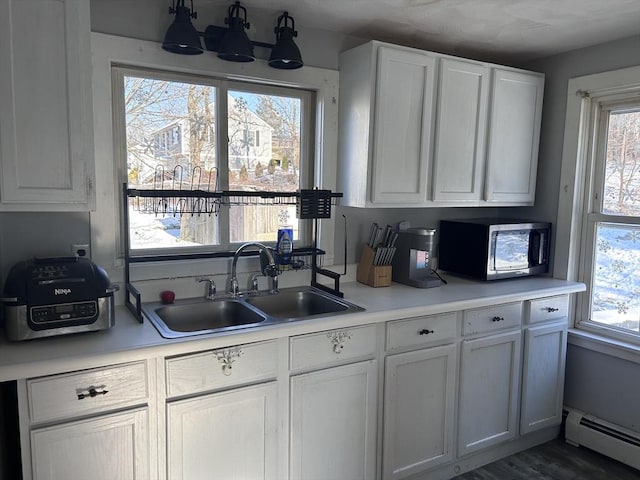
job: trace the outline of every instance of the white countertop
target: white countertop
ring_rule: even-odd
[[[578,292],[585,289],[584,284],[542,277],[534,277],[488,282],[480,282],[448,277],[448,284],[437,288],[419,289],[395,283],[388,287],[374,288],[354,282],[342,285],[345,300],[365,308],[363,312],[282,323],[263,327],[254,327],[231,332],[195,336],[176,339],[164,339],[150,322],[138,323],[124,306],[116,307],[116,326],[106,331],[84,333],[19,342],[8,342],[3,334],[0,340],[0,382],[89,368],[153,357],[179,354],[331,329],[349,327],[423,315],[454,311],[534,298]]]

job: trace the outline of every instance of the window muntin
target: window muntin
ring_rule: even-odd
[[[640,331],[640,107],[635,99],[624,101],[618,99],[614,105],[595,101],[592,155],[592,179],[587,194],[589,207],[585,216],[585,232],[583,236],[583,257],[582,278],[588,286],[581,310],[589,314],[578,324],[590,328],[605,329],[614,334],[639,336]]]
[[[285,88],[224,81],[184,75],[116,67],[113,76],[123,82],[123,104],[126,145],[127,182],[130,187],[145,188],[192,188],[252,191],[280,191],[289,192],[311,187],[312,172],[310,147],[312,109],[310,92]],[[296,241],[306,245],[310,238],[308,225],[299,226],[295,214],[295,205],[226,205],[201,215],[181,213],[186,205],[174,202],[162,206],[164,215],[142,214],[136,204],[140,199],[129,199],[130,248],[133,254],[188,253],[195,251],[232,250],[244,241],[276,242],[278,227],[284,223],[293,226]]]

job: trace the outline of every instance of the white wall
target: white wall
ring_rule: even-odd
[[[582,49],[530,63],[523,68],[545,73],[546,77],[537,186],[536,205],[525,210],[532,216],[547,219],[555,223],[558,203],[560,170],[564,137],[564,125],[568,80],[574,77],[640,65],[640,35],[627,39]],[[640,431],[640,417],[638,411],[638,399],[640,395],[640,371],[638,364],[576,346],[571,346],[568,350],[565,404],[634,430]]]

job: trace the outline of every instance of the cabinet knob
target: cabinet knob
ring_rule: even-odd
[[[221,365],[223,375],[228,376],[232,374],[233,363],[243,354],[242,350],[237,347],[232,349],[225,349],[213,352],[215,357]]]
[[[494,316],[491,321],[494,322],[504,321],[504,317],[498,316]]]
[[[347,331],[335,331],[327,334],[327,338],[331,341],[333,352],[337,354],[341,353],[344,346],[345,342],[351,338],[351,332]]]
[[[550,307],[546,307],[546,311],[550,313],[559,311],[559,308]]]
[[[88,393],[79,393],[77,394],[78,400],[81,400],[89,397],[93,398],[99,395],[106,395],[108,392],[108,390],[104,389],[104,386],[100,387],[97,388],[103,388],[103,390],[98,390],[94,387],[90,387],[87,392]]]
[[[419,335],[426,335],[430,334],[435,333],[434,330],[424,329],[423,329],[419,331]]]

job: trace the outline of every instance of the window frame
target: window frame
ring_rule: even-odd
[[[640,217],[618,216],[600,213],[601,198],[599,198],[604,180],[604,161],[606,143],[605,112],[624,105],[640,105],[640,66],[625,69],[573,78],[568,82],[565,128],[558,206],[554,266],[554,277],[586,283],[586,291],[577,294],[572,308],[574,327],[591,334],[601,335],[614,341],[621,341],[636,345],[640,344],[640,334],[620,328],[607,326],[589,319],[595,248],[595,230],[598,222],[640,225]]]
[[[636,111],[640,109],[640,89],[622,94],[606,95],[589,95],[591,112],[589,117],[590,145],[586,160],[587,164],[587,178],[582,216],[583,230],[581,236],[581,251],[578,278],[586,285],[586,291],[580,298],[577,307],[577,314],[576,326],[618,338],[625,339],[640,343],[640,334],[627,329],[607,325],[591,319],[591,299],[595,277],[594,273],[596,253],[596,230],[600,224],[615,224],[640,226],[640,216],[624,216],[603,213],[603,196],[605,184],[605,176],[609,123],[609,116],[614,112],[620,112],[625,110]]]
[[[129,65],[112,65],[111,73],[113,89],[113,112],[117,119],[115,123],[114,140],[118,148],[116,162],[118,175],[117,184],[128,183],[128,155],[126,145],[126,126],[124,98],[124,77],[131,77],[196,84],[215,88],[215,94],[217,109],[215,113],[216,123],[216,157],[218,161],[219,189],[224,190],[232,190],[229,186],[228,111],[227,94],[235,91],[276,96],[284,96],[301,100],[300,129],[300,163],[299,168],[300,188],[312,188],[314,167],[313,143],[309,141],[314,132],[314,117],[313,92],[304,89],[258,84],[252,82],[189,74],[163,69],[142,68]],[[129,248],[129,256],[134,257],[169,255],[176,256],[206,253],[231,254],[244,242],[233,242],[230,238],[229,206],[222,206],[217,216],[220,244],[209,245],[153,248]],[[298,227],[298,236],[296,240],[300,246],[310,246],[312,242],[312,222],[302,221]],[[161,148],[169,150],[169,132],[162,132]],[[244,129],[242,134],[255,141],[258,131]],[[271,241],[262,241],[265,245],[276,246],[276,238]],[[118,204],[121,212],[124,206],[121,198]]]
[[[117,168],[114,159],[118,147],[113,138],[117,126],[112,110],[113,87],[110,74],[112,65],[123,65],[181,72],[188,74],[214,76],[228,80],[247,80],[257,83],[310,90],[315,93],[314,137],[309,139],[313,147],[314,160],[313,187],[335,190],[337,172],[338,70],[308,66],[294,71],[277,70],[269,67],[265,60],[258,59],[250,64],[241,64],[220,60],[211,52],[189,57],[167,53],[155,42],[92,32],[92,78],[96,171],[95,182],[88,185],[96,191],[96,209],[88,215],[91,229],[92,259],[105,269],[114,282],[123,282],[124,268],[121,216],[118,207],[122,194],[122,184],[116,184]],[[164,278],[183,279],[191,287],[194,277],[213,274],[228,275],[230,264],[229,258],[213,258],[204,260],[184,260],[173,262],[147,262],[135,264],[131,272],[131,281],[151,281],[150,285],[160,284]],[[334,265],[335,216],[319,221],[318,246],[326,252],[323,261],[324,266]],[[252,259],[238,263],[238,272],[252,271]]]

